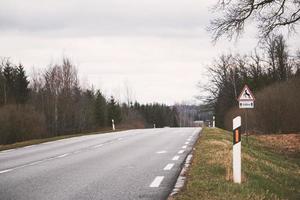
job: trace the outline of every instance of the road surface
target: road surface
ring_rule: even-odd
[[[154,200],[166,199],[173,187],[185,158],[192,149],[193,145],[198,137],[201,128],[164,128],[160,129],[141,129],[110,133],[84,136],[66,139],[0,152],[0,200],[10,199],[15,200],[38,200],[67,199],[71,200],[82,199],[103,199],[107,200],[144,199],[156,199]]]

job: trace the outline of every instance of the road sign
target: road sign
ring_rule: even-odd
[[[239,101],[239,108],[254,108],[254,101]]]
[[[247,85],[245,85],[241,93],[238,98],[239,104],[239,108],[244,108],[248,109],[250,108],[254,108],[254,103],[255,99],[253,94]]]

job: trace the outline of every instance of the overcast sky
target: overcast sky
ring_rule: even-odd
[[[198,81],[206,82],[205,69],[214,58],[223,53],[248,53],[256,47],[257,43],[255,35],[255,29],[251,27],[247,28],[246,33],[237,43],[222,40],[214,46],[206,29],[213,15],[209,10],[216,0],[122,0],[12,0],[0,0],[0,57],[10,57],[13,62],[22,62],[25,66],[29,76],[33,67],[43,69],[51,63],[58,63],[65,56],[70,58],[77,67],[82,83],[86,86],[91,85],[102,90],[107,96],[113,95],[122,100],[125,85],[131,89],[133,98],[141,102],[157,102],[169,104],[185,101],[191,101],[199,92],[196,87]],[[300,46],[300,40],[291,37],[290,48],[294,49]]]

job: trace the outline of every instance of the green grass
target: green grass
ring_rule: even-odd
[[[247,144],[244,139],[242,142],[242,184],[234,184],[232,181],[232,133],[219,129],[215,129],[205,128],[200,138],[197,142],[192,165],[187,175],[187,182],[183,190],[173,198],[179,200],[212,199],[300,199],[300,158],[296,156],[288,156],[271,148],[263,142],[258,140],[254,136],[250,136]]]
[[[110,129],[104,129],[94,132],[87,132],[74,134],[68,135],[64,135],[53,137],[40,139],[36,139],[25,141],[15,143],[11,144],[4,145],[0,145],[0,151],[23,147],[31,145],[43,143],[53,141],[69,138],[81,136],[85,135],[100,134],[111,132],[114,132]],[[125,130],[127,129],[119,129],[115,131],[120,131]]]

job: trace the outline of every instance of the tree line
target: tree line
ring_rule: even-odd
[[[300,110],[300,102],[298,96],[300,89],[300,50],[291,55],[283,35],[273,35],[264,42],[260,49],[249,55],[235,55],[229,54],[220,56],[208,69],[211,79],[209,84],[204,86],[202,84],[200,87],[210,94],[206,97],[206,103],[212,107],[216,118],[216,125],[223,128],[231,129],[232,118],[238,114],[244,116],[245,112],[241,111],[238,107],[237,98],[245,84],[249,86],[257,97],[255,104],[255,109],[249,111],[249,128],[254,131],[259,132],[283,132],[300,131],[300,126],[297,121]]]
[[[175,108],[161,104],[141,104],[137,102],[120,103],[112,96],[108,98],[99,90],[95,90],[93,87],[86,89],[82,88],[79,81],[76,68],[69,59],[64,58],[61,64],[50,65],[42,73],[35,73],[29,78],[26,73],[22,64],[13,64],[8,58],[2,58],[0,64],[0,144],[8,144],[31,139],[57,136],[67,134],[71,134],[90,131],[96,131],[100,129],[106,129],[111,126],[112,118],[119,128],[135,128],[152,127],[156,123],[156,127],[173,126],[177,126],[177,112]]]

